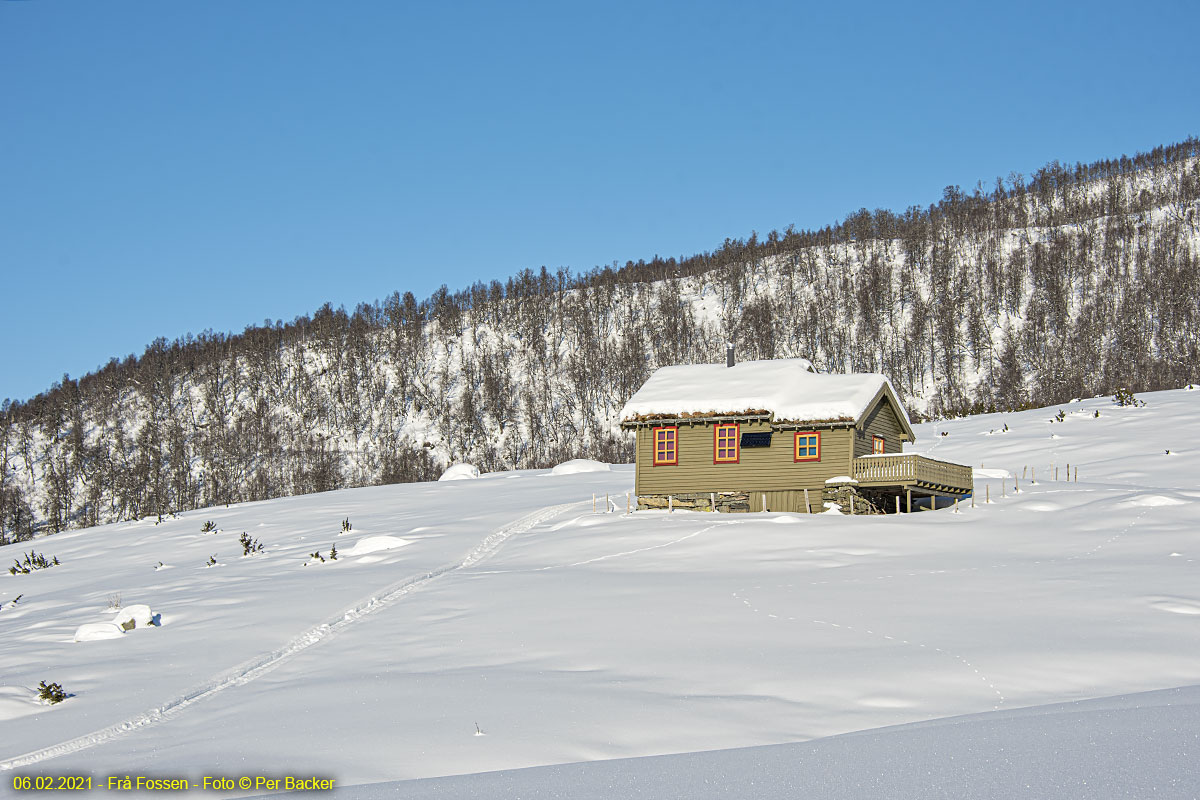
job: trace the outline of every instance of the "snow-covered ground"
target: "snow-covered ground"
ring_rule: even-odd
[[[977,466],[976,507],[885,517],[624,513],[633,470],[493,473],[475,480],[367,488],[192,512],[175,519],[112,525],[36,540],[32,549],[61,560],[58,566],[0,580],[0,767],[22,774],[163,775],[323,775],[341,786],[673,753],[691,754],[361,788],[378,796],[631,795],[667,797],[665,786],[689,788],[685,796],[784,796],[782,786],[805,787],[816,797],[935,796],[939,784],[974,787],[945,796],[1147,796],[1190,797],[1200,792],[1196,685],[1200,678],[1200,390],[1144,394],[1145,407],[1118,408],[1106,397],[1047,409],[921,425],[914,451]],[[123,619],[108,608],[119,593],[122,606],[147,605],[157,621],[109,639],[74,642],[80,626]],[[31,689],[44,679],[74,695],[52,708],[34,703]],[[243,557],[242,532],[265,548]],[[5,563],[22,556],[22,546],[0,548]],[[871,730],[961,715],[963,719]],[[1070,790],[1091,776],[1094,792]]]

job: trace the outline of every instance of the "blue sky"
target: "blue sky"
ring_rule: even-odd
[[[0,0],[0,398],[28,399],[68,373],[76,378],[155,339],[294,318],[328,302],[349,307],[408,290],[423,299],[443,282],[453,289],[543,265],[583,270],[614,261],[696,253],[755,230],[820,227],[862,207],[902,209],[937,201],[944,186],[1030,172],[1055,159],[1073,163],[1133,153],[1200,134],[1199,62],[1194,47],[1200,4],[1191,3],[777,3],[413,4],[384,0],[341,2],[298,0]]]

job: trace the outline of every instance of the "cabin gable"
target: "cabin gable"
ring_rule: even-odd
[[[904,442],[910,440],[892,402],[887,395],[882,395],[867,412],[855,429],[854,456],[859,457],[876,452],[873,447],[875,437],[883,438],[885,454],[898,454],[902,452]]]

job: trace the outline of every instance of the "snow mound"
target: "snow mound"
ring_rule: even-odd
[[[154,624],[154,614],[149,606],[144,604],[136,604],[120,608],[112,621],[116,625],[128,627],[125,623],[134,622],[134,627],[141,628],[150,626]]]
[[[1149,605],[1153,608],[1171,613],[1194,616],[1200,614],[1200,602],[1192,598],[1169,597],[1150,598]]]
[[[995,479],[1004,479],[1013,477],[1012,473],[1007,470],[1001,469],[984,468],[980,467],[978,468],[973,468],[973,474],[977,477]]]
[[[479,468],[471,464],[455,464],[447,469],[438,480],[445,481],[473,479],[479,478],[480,474]]]
[[[588,459],[573,459],[557,465],[551,470],[551,475],[563,475],[594,472],[604,472],[611,471],[610,465],[608,464]]]
[[[357,542],[351,549],[347,551],[347,555],[356,556],[399,548],[411,544],[410,540],[384,535],[367,537]]]
[[[850,476],[843,475],[841,476],[837,476],[830,478],[825,481],[825,485],[842,484],[850,484],[854,485],[858,484],[858,481]]]
[[[85,642],[119,638],[124,635],[125,631],[120,625],[112,622],[94,622],[80,625],[74,635],[74,642]]]
[[[36,692],[21,686],[0,686],[0,720],[9,720],[28,715],[36,714],[45,709],[45,705],[38,700]]]
[[[785,514],[779,516],[773,517],[767,520],[769,522],[775,524],[796,524],[801,522],[800,518]]]
[[[1123,504],[1128,506],[1149,507],[1183,505],[1187,502],[1177,498],[1173,498],[1160,495],[1143,495],[1132,499]]]

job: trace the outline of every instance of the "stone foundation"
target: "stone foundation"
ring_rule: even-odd
[[[855,484],[841,483],[837,484],[827,484],[822,492],[822,499],[828,509],[830,503],[835,504],[843,514],[868,515],[874,515],[886,513],[879,509],[869,500],[862,495]]]
[[[671,495],[639,495],[637,499],[638,503],[638,510],[656,509],[661,510],[672,508],[676,510],[710,512],[714,510],[723,513],[743,513],[749,511],[749,492],[726,492],[706,493],[683,493]]]

